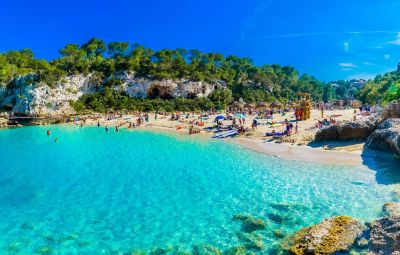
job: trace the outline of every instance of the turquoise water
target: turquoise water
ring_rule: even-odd
[[[122,130],[118,133],[111,129],[107,134],[102,127],[51,126],[52,136],[48,137],[45,131],[50,127],[34,127],[0,130],[0,254],[120,254],[137,249],[150,250],[159,247],[178,247],[182,250],[190,250],[193,245],[208,243],[223,250],[238,243],[239,224],[231,220],[235,214],[246,213],[264,219],[267,223],[267,229],[259,232],[265,245],[264,254],[272,253],[281,240],[273,233],[277,230],[285,234],[335,215],[350,215],[367,221],[377,217],[383,203],[392,199],[391,192],[395,187],[391,178],[399,177],[389,169],[374,170],[364,166],[358,167],[323,165],[280,159],[248,151],[226,142],[213,140],[203,140],[198,138],[136,130],[132,131]],[[55,137],[59,138],[58,143],[54,142]]]

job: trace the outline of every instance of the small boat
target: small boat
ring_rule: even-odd
[[[238,131],[236,130],[228,130],[230,131],[220,132],[222,133],[217,133],[217,134],[212,137],[214,138],[223,138],[230,137],[234,136],[238,134]]]

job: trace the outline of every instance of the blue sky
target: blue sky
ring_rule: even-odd
[[[149,0],[145,1],[127,0],[102,1],[86,0],[52,1],[48,0],[15,0],[1,2],[0,29],[1,27],[0,52],[12,49],[32,48],[38,58],[52,59],[58,56],[58,50],[68,43],[83,43],[94,36],[107,41],[119,41],[138,42],[154,49],[171,48],[195,48],[205,51],[221,52],[226,55],[231,54],[252,58],[256,64],[273,64],[291,65],[304,72],[326,81],[340,79],[357,78],[370,78],[377,74],[395,69],[400,59],[400,1],[396,0],[263,0],[201,0],[196,1],[184,0]]]

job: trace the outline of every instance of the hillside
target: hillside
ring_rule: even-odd
[[[277,101],[286,102],[293,100],[296,92],[306,92],[311,94],[314,101],[329,101],[339,98],[352,97],[357,94],[367,103],[375,99],[369,91],[378,81],[369,82],[358,94],[348,81],[340,81],[332,83],[324,83],[307,74],[301,74],[294,68],[289,66],[271,65],[256,66],[251,59],[234,56],[226,56],[216,53],[203,53],[197,50],[178,49],[174,50],[167,49],[156,51],[137,44],[131,45],[126,42],[114,42],[107,44],[99,39],[91,39],[85,45],[69,44],[60,50],[60,57],[51,61],[35,58],[31,50],[10,51],[0,54],[0,104],[3,109],[26,114],[45,114],[59,113],[66,114],[87,109],[102,112],[108,109],[149,110],[206,110],[212,108],[223,109],[234,100],[241,98],[245,101],[252,103]],[[384,90],[388,85],[381,85]]]

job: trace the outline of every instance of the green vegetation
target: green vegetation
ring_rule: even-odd
[[[168,100],[156,99],[146,99],[132,98],[123,93],[113,90],[106,86],[103,93],[85,94],[76,102],[70,102],[71,106],[78,112],[83,112],[86,110],[90,110],[96,112],[105,113],[111,109],[117,111],[123,110],[136,111],[164,111],[168,112],[177,111],[182,111],[187,112],[191,111],[210,110],[219,106],[215,104],[208,98],[197,98],[193,99],[177,98]],[[214,93],[218,93],[217,91],[210,95],[212,97]]]
[[[400,76],[399,72],[390,72],[383,75],[379,75],[374,79],[369,81],[358,91],[357,95],[360,100],[367,103],[372,104],[378,103],[385,104],[394,100],[400,99]]]
[[[216,91],[207,98],[203,99],[177,99],[161,100],[157,98],[153,99],[133,99],[122,93],[109,90],[100,90],[97,94],[83,96],[79,101],[70,103],[77,109],[81,111],[88,109],[102,112],[109,108],[118,110],[125,109],[139,110],[143,109],[186,110],[195,110],[215,108],[222,109],[233,101],[243,97],[244,101],[252,103],[277,101],[286,102],[293,100],[296,92],[303,92],[310,93],[314,101],[328,101],[357,95],[362,101],[370,103],[381,101],[386,102],[400,97],[398,73],[389,73],[382,76],[378,76],[357,93],[348,81],[339,81],[334,84],[322,82],[307,74],[301,74],[291,66],[270,65],[256,66],[251,59],[234,56],[226,56],[216,53],[203,53],[197,50],[176,49],[172,50],[166,49],[155,51],[138,44],[131,45],[126,42],[112,42],[108,44],[101,40],[93,38],[83,45],[69,44],[60,50],[60,57],[51,61],[34,58],[33,52],[27,49],[16,51],[11,51],[0,54],[0,86],[14,86],[17,78],[29,75],[32,84],[41,82],[53,86],[65,76],[75,74],[93,74],[99,86],[109,87],[118,86],[122,82],[114,77],[122,71],[134,72],[137,76],[152,79],[186,79],[194,81],[221,82],[227,84],[227,89]]]

